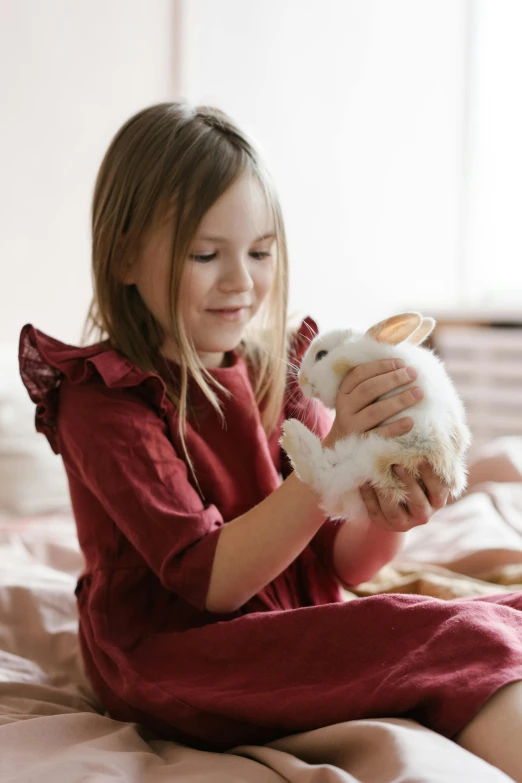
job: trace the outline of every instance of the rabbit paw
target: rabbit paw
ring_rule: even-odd
[[[434,453],[429,461],[434,472],[448,488],[452,497],[457,498],[462,494],[466,487],[467,483],[467,471],[462,457],[449,459],[445,453]]]
[[[296,419],[290,419],[283,422],[283,434],[280,440],[280,444],[286,452],[298,477],[305,483],[312,484],[315,477],[319,471],[323,458],[323,449],[320,440],[309,429]]]

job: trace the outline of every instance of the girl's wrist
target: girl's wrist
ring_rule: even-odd
[[[404,540],[404,533],[383,530],[364,520],[356,520],[353,522],[344,524],[335,540],[334,547],[334,560],[336,572],[341,581],[348,585],[356,585],[369,580],[385,565],[391,561],[400,553]]]
[[[304,503],[307,509],[312,513],[316,512],[317,516],[324,520],[326,516],[320,505],[321,501],[321,497],[311,485],[305,482],[294,472],[293,470],[283,483],[285,484],[289,484],[295,487],[299,493],[301,499]]]

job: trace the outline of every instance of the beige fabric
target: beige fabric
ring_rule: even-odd
[[[78,644],[74,586],[82,563],[72,519],[68,515],[21,520],[0,519],[0,783],[111,781],[202,783],[280,783],[459,783],[498,783],[509,778],[444,738],[410,721],[389,719],[352,721],[289,737],[262,747],[244,746],[225,754],[206,753],[154,738],[140,727],[105,718],[84,675]],[[420,592],[446,598],[508,589],[510,584],[522,585],[522,484],[516,483],[514,463],[504,455],[489,465],[510,464],[509,483],[476,483],[470,496],[438,513],[436,519],[413,535],[399,562],[392,564],[356,592],[366,595],[384,591]],[[454,568],[456,563],[463,564],[465,574],[456,575],[447,568],[429,565],[430,560]]]

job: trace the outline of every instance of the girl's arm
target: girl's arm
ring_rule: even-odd
[[[349,589],[371,579],[377,571],[394,558],[402,546],[404,534],[390,530],[386,531],[377,527],[366,520],[340,523],[339,532],[334,541],[333,554],[333,561],[335,573],[341,582]]]
[[[279,487],[253,509],[229,522],[222,528],[215,553],[205,608],[210,612],[227,613],[235,611],[280,574],[292,562],[296,559],[325,521],[324,512],[319,508],[317,495],[311,488],[300,481],[295,474],[291,474]]]
[[[324,522],[324,514],[318,504],[319,498],[311,488],[300,481],[295,474],[291,474],[277,490],[250,511],[230,522],[222,529],[216,549],[206,601],[206,610],[226,613],[234,611],[283,571],[302,551]],[[362,491],[371,521],[339,522],[339,531],[334,539],[333,564],[335,573],[344,585],[353,586],[368,580],[398,553],[407,530],[428,521],[434,512],[445,504],[447,492],[429,468],[421,471],[421,478],[426,488],[426,493],[417,480],[410,476],[403,477],[408,493],[408,508],[388,506],[385,498],[366,487]]]

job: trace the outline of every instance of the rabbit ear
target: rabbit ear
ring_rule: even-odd
[[[374,325],[367,330],[366,335],[379,342],[383,342],[395,345],[406,340],[416,332],[421,326],[423,319],[420,313],[410,312],[396,315],[382,321]]]
[[[407,338],[407,342],[416,345],[421,344],[434,330],[436,323],[435,319],[428,317],[422,318],[422,322],[414,332]]]

